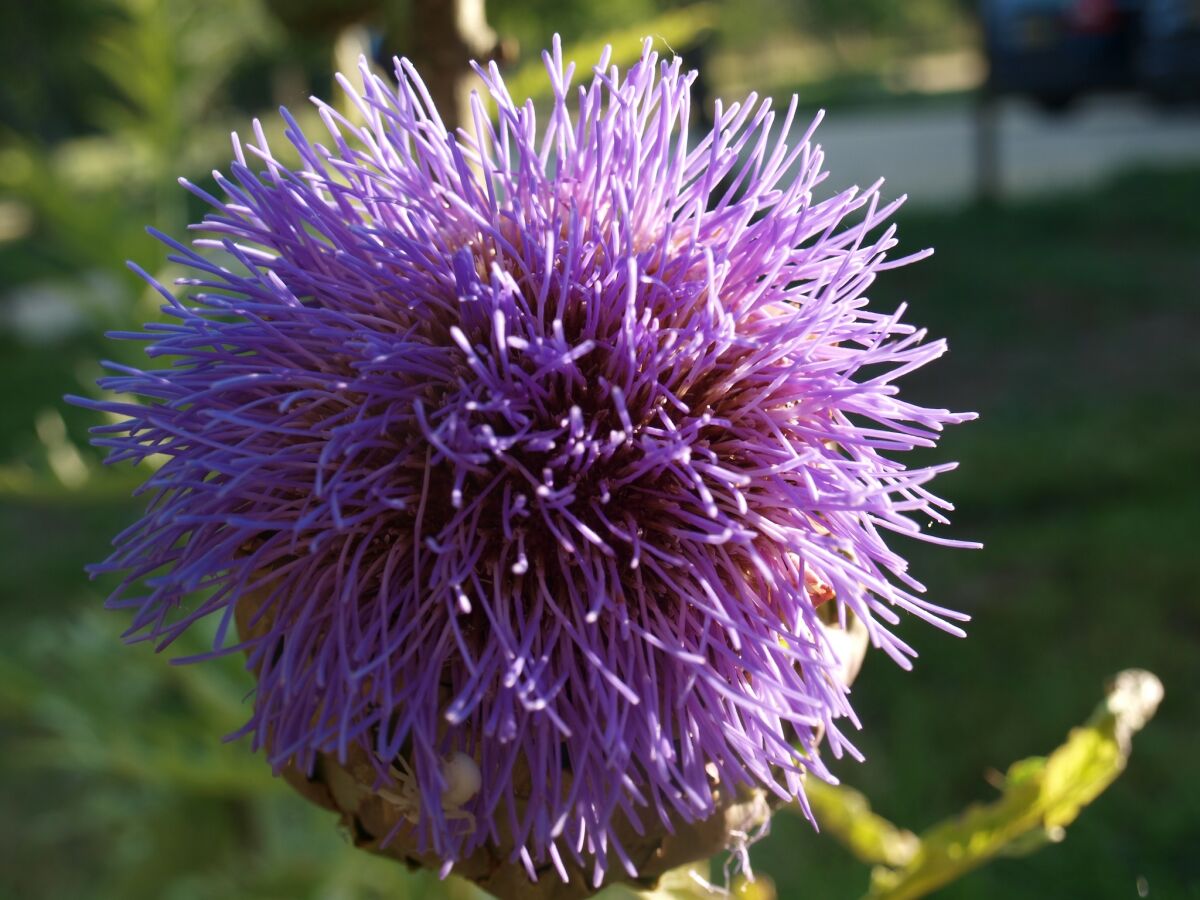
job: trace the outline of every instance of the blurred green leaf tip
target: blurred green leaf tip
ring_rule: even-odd
[[[1047,756],[1031,757],[1014,762],[998,780],[1001,796],[989,803],[977,804],[917,835],[891,823],[872,812],[864,795],[850,788],[813,781],[805,788],[818,822],[859,859],[873,865],[867,900],[902,900],[924,896],[997,857],[1023,855],[1065,838],[1065,829],[1125,768],[1131,749],[1131,738],[1154,714],[1165,692],[1159,679],[1147,670],[1129,669],[1113,677],[1103,699],[1087,722],[1069,732],[1066,741]]]
[[[685,47],[716,27],[718,20],[718,6],[712,3],[700,2],[677,8],[666,9],[649,19],[632,26],[617,28],[568,44],[564,49],[565,59],[582,63],[585,71],[608,48],[611,52],[610,63],[624,69],[639,58],[644,38],[651,37],[671,56],[677,47]],[[548,100],[552,91],[540,56],[534,54],[505,79],[512,97],[531,97],[542,100]]]

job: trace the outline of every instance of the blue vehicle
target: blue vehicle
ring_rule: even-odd
[[[1146,0],[1142,30],[1143,34],[1137,58],[1138,79],[1141,86],[1153,96],[1164,101],[1195,100],[1200,98],[1200,0]]]
[[[989,64],[988,88],[992,93],[1026,95],[1051,111],[1065,108],[1080,94],[1136,87],[1143,4],[1140,0],[982,0],[982,21]]]

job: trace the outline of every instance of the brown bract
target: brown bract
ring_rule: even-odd
[[[614,860],[608,867],[604,882],[598,887],[592,886],[592,865],[581,867],[564,853],[563,861],[569,878],[565,883],[549,862],[537,868],[538,882],[531,882],[524,866],[518,861],[505,816],[498,819],[499,841],[488,843],[455,863],[453,872],[503,900],[574,900],[589,897],[610,884],[624,883],[640,889],[652,889],[666,872],[741,847],[768,822],[779,798],[760,788],[732,790],[720,784],[714,774],[711,783],[715,812],[703,821],[687,822],[672,816],[673,831],[667,831],[658,820],[646,817],[644,834],[639,834],[626,819],[615,818],[615,832],[640,874],[633,879]],[[344,760],[334,753],[320,752],[309,774],[289,764],[280,772],[284,780],[306,799],[337,814],[343,827],[357,848],[396,859],[411,868],[441,869],[444,860],[431,853],[417,851],[415,830],[401,822],[413,813],[375,788],[378,770],[361,747],[351,744]],[[835,623],[822,626],[843,663],[839,674],[848,685],[856,675],[867,645],[866,629],[851,617],[846,631]],[[236,608],[236,619],[243,639],[263,634],[271,625],[266,615],[250,625],[265,593],[242,596]],[[519,804],[528,801],[532,783],[527,770],[513,767],[513,790]]]

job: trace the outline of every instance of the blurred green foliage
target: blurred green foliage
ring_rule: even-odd
[[[27,6],[0,33],[0,363],[7,391],[0,412],[0,592],[0,732],[6,765],[0,776],[0,896],[68,898],[380,898],[477,896],[467,886],[414,874],[355,850],[337,836],[332,819],[285,790],[244,744],[216,740],[241,724],[251,684],[235,658],[198,668],[170,666],[147,647],[120,645],[121,616],[98,613],[107,584],[85,582],[81,566],[104,556],[107,540],[138,513],[128,493],[142,473],[103,470],[85,438],[91,415],[59,405],[61,394],[91,390],[100,359],[139,351],[99,340],[102,329],[152,318],[158,301],[119,264],[128,257],[169,279],[163,251],[143,233],[147,222],[177,235],[203,211],[174,183],[180,175],[202,182],[229,158],[228,133],[258,115],[277,134],[271,107],[285,102],[299,113],[309,92],[329,95],[331,46],[358,10],[403,48],[405,3],[289,4],[239,0],[48,0]],[[940,248],[935,260],[884,278],[874,296],[883,307],[911,299],[914,319],[949,337],[956,353],[910,388],[933,403],[982,410],[984,420],[949,437],[942,454],[964,461],[944,488],[960,505],[956,531],[988,542],[983,554],[911,554],[935,595],[976,614],[970,645],[913,630],[924,657],[912,676],[873,661],[855,690],[869,764],[839,769],[889,817],[919,830],[979,797],[983,772],[1049,745],[1090,702],[1102,678],[1127,664],[1153,667],[1171,687],[1200,684],[1193,512],[1200,500],[1194,449],[1200,445],[1200,406],[1193,392],[1200,366],[1186,339],[1197,326],[1200,171],[1132,176],[1095,192],[1000,210],[902,216],[906,244]],[[650,0],[491,0],[490,22],[522,49],[513,67],[526,66],[554,30],[581,49],[601,36],[653,34],[714,61],[717,92],[755,72],[771,90],[800,79],[815,92],[906,47],[944,47],[970,28],[957,0],[854,4],[745,0],[696,6]],[[1200,896],[1199,840],[1200,778],[1193,771],[1194,717],[1170,698],[1124,779],[1074,825],[1063,848],[981,871],[945,890],[945,897],[1129,896],[1140,876],[1161,896]],[[785,896],[854,897],[868,888],[864,866],[795,817],[781,817],[754,859]],[[789,46],[808,68],[764,68],[758,49]],[[198,649],[204,635],[193,635],[177,653]]]
[[[563,49],[564,60],[576,62],[577,71],[584,71],[588,61],[600,59],[606,47],[611,48],[610,64],[623,68],[637,60],[646,36],[653,36],[657,44],[669,53],[671,47],[692,48],[712,34],[719,21],[720,6],[710,3],[692,3],[685,8],[666,10],[630,25],[589,33],[566,44]],[[513,96],[528,96],[543,100],[552,96],[541,57],[528,55],[524,62],[506,78],[506,85]]]

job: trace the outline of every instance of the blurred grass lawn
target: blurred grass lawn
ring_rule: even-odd
[[[1091,710],[1107,675],[1138,665],[1159,673],[1168,693],[1158,717],[1137,740],[1129,771],[1069,829],[1065,843],[1023,859],[996,863],[939,894],[945,898],[1133,897],[1143,877],[1152,897],[1200,897],[1200,776],[1195,688],[1200,684],[1200,567],[1195,546],[1200,498],[1200,174],[1199,170],[1130,174],[1093,192],[992,210],[900,214],[903,248],[937,247],[934,259],[882,277],[872,296],[881,309],[908,300],[911,320],[951,339],[950,356],[907,380],[910,399],[981,412],[981,421],[951,431],[936,456],[963,462],[939,487],[958,507],[952,534],[986,542],[981,553],[905,546],[935,601],[972,612],[969,640],[954,640],[916,622],[901,633],[922,652],[915,673],[905,674],[872,657],[854,691],[868,764],[839,767],[848,782],[864,790],[880,813],[916,830],[991,794],[983,775],[1021,757],[1048,751]],[[346,848],[327,817],[271,781],[244,744],[220,745],[217,736],[239,724],[239,696],[249,687],[237,665],[172,668],[145,647],[119,647],[120,616],[97,614],[103,588],[84,581],[81,566],[104,556],[109,537],[135,517],[137,506],[122,495],[128,474],[92,479],[82,492],[10,490],[0,498],[0,596],[7,624],[0,636],[0,735],[6,747],[0,781],[0,896],[23,898],[348,898],[429,896],[435,883]],[[0,369],[8,392],[0,413],[0,460],[28,453],[36,413],[79,387],[77,371],[111,350],[95,340],[35,349],[0,337]],[[780,816],[754,859],[785,897],[852,898],[866,888],[866,869],[796,816]],[[68,410],[68,427],[78,437],[88,417]],[[470,896],[464,887],[446,885],[444,895]]]

